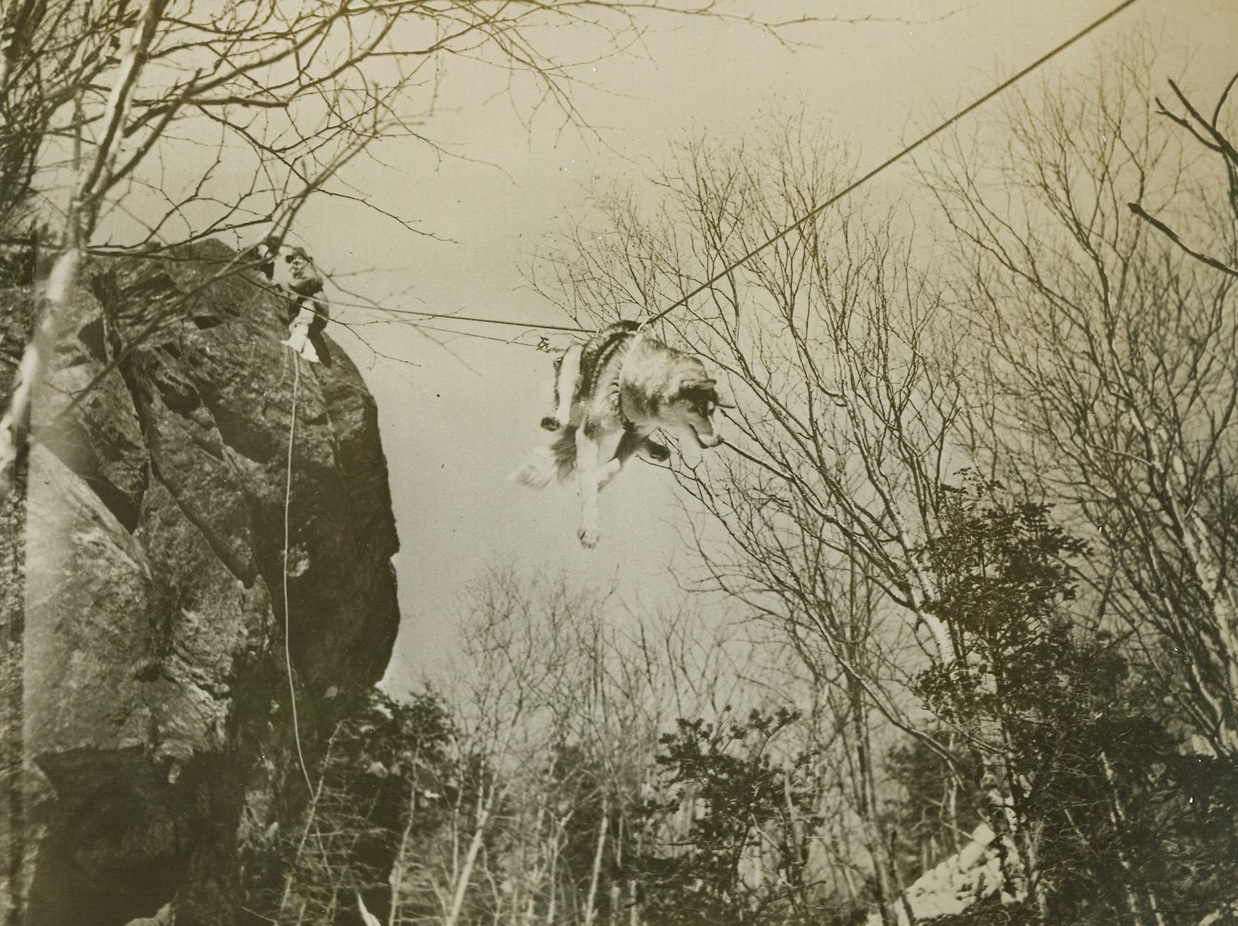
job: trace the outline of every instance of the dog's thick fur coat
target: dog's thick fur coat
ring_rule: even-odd
[[[666,459],[667,449],[649,437],[657,429],[689,431],[703,448],[722,443],[715,415],[721,404],[715,380],[709,377],[702,362],[638,331],[635,322],[619,322],[602,330],[585,344],[571,346],[556,364],[556,413],[541,423],[556,434],[550,443],[533,454],[512,476],[517,481],[536,488],[577,475],[582,508],[579,540],[588,549],[596,545],[599,536],[597,499],[599,490],[613,478],[633,454],[642,449],[654,459]]]

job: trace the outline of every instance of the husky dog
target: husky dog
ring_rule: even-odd
[[[584,344],[575,343],[554,360],[555,378],[554,390],[555,414],[541,418],[541,428],[554,432],[570,425],[572,406],[579,396],[590,390],[581,388],[582,368],[596,372],[600,366],[599,361],[608,352],[623,346],[624,342],[638,330],[637,322],[621,321],[608,326]],[[656,462],[664,462],[669,459],[670,451],[666,446],[647,436],[639,450]]]
[[[640,450],[660,461],[670,456],[666,447],[649,438],[657,429],[676,429],[690,432],[702,447],[715,447],[724,440],[717,429],[716,410],[725,405],[720,399],[715,380],[709,377],[702,362],[641,333],[634,322],[617,322],[599,332],[584,345],[572,345],[556,363],[556,413],[543,419],[542,426],[557,435],[513,473],[514,480],[536,488],[577,475],[583,511],[578,536],[583,546],[593,548],[599,539],[597,492],[614,477],[633,454]]]

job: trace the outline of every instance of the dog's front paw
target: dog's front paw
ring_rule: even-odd
[[[591,549],[595,548],[600,537],[600,530],[595,526],[581,526],[578,531],[578,537],[582,546],[587,549]]]

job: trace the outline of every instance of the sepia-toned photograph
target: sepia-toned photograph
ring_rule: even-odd
[[[0,926],[1238,926],[1238,1],[1206,0],[0,0]]]

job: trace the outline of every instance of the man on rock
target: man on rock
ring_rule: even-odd
[[[328,320],[328,304],[323,291],[323,281],[311,258],[303,248],[293,247],[285,257],[291,273],[291,281],[280,284],[280,288],[292,297],[296,312],[289,323],[289,337],[281,342],[311,362],[319,362],[319,357],[312,339],[322,331]]]

